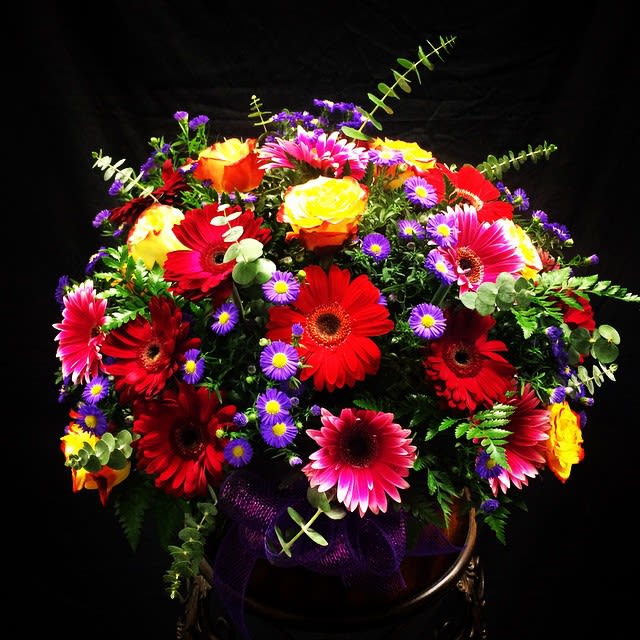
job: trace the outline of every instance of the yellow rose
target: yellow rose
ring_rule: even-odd
[[[368,199],[368,188],[351,177],[337,178],[319,177],[289,188],[278,213],[278,221],[290,224],[293,230],[287,234],[287,241],[296,238],[306,249],[320,253],[329,253],[343,245],[346,241],[357,234],[358,226],[366,207]]]
[[[516,224],[511,220],[503,218],[501,223],[519,248],[524,258],[525,265],[522,271],[522,276],[527,279],[533,280],[542,269],[543,265],[539,254],[533,243],[522,227]]]
[[[582,447],[583,440],[579,416],[572,410],[567,402],[563,401],[562,403],[555,403],[550,406],[550,417],[551,427],[547,443],[546,458],[547,464],[558,479],[564,482],[568,479],[573,465],[578,463],[584,458],[584,451]]]
[[[255,150],[257,140],[251,138],[243,141],[237,138],[231,138],[222,142],[214,144],[200,152],[198,159],[198,165],[192,174],[199,180],[209,180],[215,190],[220,193],[248,192],[258,187],[264,175],[264,171],[258,165],[258,156]]]
[[[184,217],[182,211],[167,205],[153,204],[141,214],[129,233],[127,241],[128,249],[133,258],[142,260],[147,268],[151,269],[156,262],[163,267],[168,253],[175,250],[187,249],[175,236],[172,229],[174,225],[180,223]]]
[[[382,139],[376,138],[372,143],[371,147],[383,153],[387,152],[391,154],[398,151],[402,152],[404,163],[403,170],[398,172],[397,168],[390,168],[391,176],[396,175],[390,182],[385,185],[385,189],[395,189],[401,187],[407,179],[414,176],[423,174],[436,166],[436,161],[431,152],[420,147],[417,143],[391,139],[387,138]]]

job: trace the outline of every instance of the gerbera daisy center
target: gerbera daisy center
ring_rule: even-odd
[[[306,331],[318,344],[329,347],[337,346],[345,340],[349,335],[351,331],[351,325],[350,318],[341,305],[337,303],[318,306],[307,318]]]
[[[465,275],[470,284],[475,284],[483,281],[484,271],[483,265],[477,254],[468,247],[460,247],[457,251],[457,262],[459,268]]]
[[[198,424],[188,423],[176,426],[172,432],[172,439],[176,452],[183,458],[196,459],[204,447],[201,428]]]
[[[477,355],[473,346],[463,343],[452,343],[443,355],[448,366],[460,377],[473,377],[477,375],[482,368],[481,360]]]
[[[340,440],[339,445],[340,457],[342,462],[351,466],[356,467],[364,468],[369,466],[373,460],[377,459],[378,449],[378,440],[376,435],[356,424],[353,428],[345,430]]]

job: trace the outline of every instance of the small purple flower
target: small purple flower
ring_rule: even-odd
[[[497,510],[500,506],[500,502],[496,499],[491,498],[485,500],[480,504],[480,508],[483,512],[487,513],[491,513]]]
[[[504,469],[494,461],[491,458],[487,452],[483,451],[476,456],[475,465],[475,471],[481,478],[486,480],[498,477]]]
[[[70,279],[68,275],[62,275],[59,279],[55,291],[55,299],[58,304],[62,307],[64,306],[64,298],[67,288],[70,283]]]
[[[188,120],[188,112],[181,110],[179,110],[175,112],[173,118],[177,121],[183,121]]]
[[[260,432],[263,438],[268,445],[274,447],[281,448],[286,446],[292,442],[297,434],[297,429],[293,421],[290,416],[286,415],[282,419],[272,423],[268,422],[261,422],[260,428]]]
[[[104,221],[108,219],[111,213],[110,209],[103,209],[97,213],[92,222],[92,226],[95,228],[99,228],[102,225]]]
[[[123,187],[123,184],[118,180],[114,180],[108,191],[109,196],[114,197],[118,195],[121,191]]]
[[[232,418],[233,422],[236,426],[243,427],[247,425],[249,420],[246,414],[242,412],[236,412]]]
[[[262,285],[262,289],[267,300],[272,303],[282,305],[289,304],[297,299],[300,288],[300,284],[296,277],[289,272],[275,271],[272,275],[270,280]]]
[[[297,338],[301,337],[304,333],[304,328],[302,324],[298,323],[294,323],[292,326],[292,336]]]
[[[321,408],[319,405],[315,404],[311,406],[310,409],[311,414],[315,416],[319,416],[321,413]]]
[[[236,468],[244,466],[251,460],[253,453],[250,443],[245,438],[237,438],[229,442],[224,449],[224,457],[227,463]]]
[[[239,312],[237,306],[232,303],[223,303],[213,314],[213,321],[211,328],[217,335],[226,335],[235,327],[239,319]]]
[[[273,424],[283,420],[289,416],[289,411],[291,407],[290,397],[278,389],[270,388],[264,393],[259,394],[256,401],[256,409],[258,410],[260,422],[264,424]]]
[[[448,248],[453,246],[457,243],[458,229],[456,222],[456,214],[451,211],[437,213],[430,217],[426,226],[426,231],[427,237],[439,247]]]
[[[295,375],[297,371],[299,363],[299,358],[297,350],[292,346],[282,341],[274,341],[263,349],[260,356],[260,367],[267,377],[273,380],[280,381],[287,380]]]
[[[190,384],[197,384],[203,378],[205,367],[205,361],[202,357],[199,349],[192,348],[187,350],[185,353],[185,361],[182,367],[183,375],[183,379]]]
[[[531,216],[532,220],[536,221],[543,225],[547,223],[548,219],[548,217],[546,213],[542,210],[534,210],[531,214]]]
[[[441,251],[437,249],[433,249],[427,256],[424,263],[425,268],[436,276],[441,283],[445,285],[450,285],[457,281],[457,276],[454,267]]]
[[[405,219],[398,221],[398,236],[403,240],[410,241],[414,241],[418,239],[425,239],[425,228],[416,220]]]
[[[549,401],[554,404],[562,403],[566,396],[566,389],[563,385],[558,387],[554,388],[550,395]]]
[[[376,263],[385,259],[390,255],[391,248],[389,240],[382,234],[376,232],[367,234],[363,239],[362,244],[362,249],[365,254],[373,257]]]
[[[107,430],[107,422],[105,413],[99,408],[93,404],[86,403],[79,406],[78,411],[79,416],[78,421],[80,428],[84,431],[99,437],[103,435]]]
[[[517,206],[519,210],[523,211],[527,211],[530,205],[529,199],[524,189],[520,188],[516,188],[513,192],[512,203]]]
[[[83,400],[90,404],[96,404],[105,398],[108,394],[110,387],[109,379],[105,376],[97,375],[90,380],[85,386],[82,393]]]
[[[89,260],[85,269],[85,275],[91,275],[93,272],[97,263],[106,255],[107,255],[107,251],[106,247],[100,247],[97,252],[92,255]]]
[[[428,303],[421,303],[412,310],[409,319],[409,324],[414,334],[421,338],[430,340],[439,338],[443,335],[446,327],[446,322],[443,312],[438,306]]]
[[[200,126],[205,125],[209,122],[209,117],[205,115],[200,115],[195,117],[189,121],[188,125],[191,130],[194,130]]]
[[[405,180],[403,187],[409,201],[414,204],[424,209],[428,209],[434,206],[438,203],[437,191],[426,179],[420,176],[415,176]]]

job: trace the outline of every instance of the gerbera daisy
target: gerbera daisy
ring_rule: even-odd
[[[513,205],[508,202],[500,200],[500,190],[477,169],[471,165],[465,165],[457,171],[452,171],[445,167],[441,167],[444,174],[455,187],[452,202],[456,202],[460,199],[474,207],[478,214],[479,222],[493,222],[501,218],[511,219],[513,215]]]
[[[298,350],[304,365],[300,375],[302,382],[312,378],[316,390],[326,389],[330,391],[347,386],[352,386],[369,374],[375,374],[379,368],[381,356],[380,349],[370,337],[386,334],[393,329],[394,323],[389,317],[389,310],[380,303],[380,292],[363,273],[352,281],[350,272],[333,265],[327,274],[320,266],[310,265],[306,270],[306,278],[296,301],[288,306],[270,308],[267,326],[267,337],[272,340],[289,341],[294,323],[302,324],[304,331]]]
[[[122,401],[128,401],[136,396],[143,395],[150,397],[160,392],[164,387],[166,382],[184,363],[186,350],[200,346],[200,338],[189,337],[190,323],[183,321],[182,312],[171,298],[156,296],[149,301],[150,320],[140,316],[108,334],[102,347],[102,353],[114,359],[111,363],[104,365],[106,372],[115,378],[114,387],[121,395]]]
[[[224,450],[228,441],[216,435],[233,426],[232,420],[236,410],[235,405],[222,405],[216,392],[212,392],[204,387],[196,387],[179,381],[176,389],[166,389],[155,399],[137,401],[134,405],[133,432],[141,436],[132,443],[135,449],[138,468],[153,476],[156,487],[164,490],[170,495],[187,499],[207,495],[207,485],[218,486],[223,474]]]
[[[172,283],[171,288],[172,292],[196,300],[213,296],[215,304],[220,304],[230,296],[232,288],[231,274],[236,263],[235,259],[224,263],[224,257],[232,242],[228,241],[230,231],[237,227],[243,231],[234,239],[239,241],[246,238],[252,238],[264,244],[271,239],[270,229],[260,227],[264,219],[255,216],[251,211],[242,212],[238,206],[232,206],[222,209],[216,204],[208,204],[199,209],[188,210],[183,220],[172,228],[175,236],[188,249],[172,251],[168,253],[164,266],[164,279]],[[212,224],[212,220],[217,218],[224,219],[225,224]]]
[[[548,409],[543,407],[531,386],[527,383],[520,394],[508,399],[507,404],[514,406],[515,410],[511,416],[509,424],[505,428],[512,432],[507,438],[505,449],[508,468],[500,467],[500,473],[491,476],[488,481],[495,496],[500,490],[505,494],[511,485],[520,489],[528,484],[528,479],[536,477],[545,464],[546,442],[549,438],[549,432],[550,426]]]
[[[53,324],[53,327],[60,332],[53,338],[59,343],[56,354],[60,360],[63,376],[70,377],[74,384],[80,381],[88,382],[92,378],[100,373],[101,367],[101,358],[100,349],[106,335],[100,330],[105,321],[105,312],[107,305],[107,301],[98,297],[93,287],[93,282],[89,280],[80,284],[73,290],[64,295],[63,301],[62,322]]]
[[[258,151],[260,159],[259,165],[263,169],[286,168],[292,169],[296,168],[296,163],[302,163],[319,170],[320,174],[329,177],[341,178],[345,175],[350,175],[359,180],[364,176],[368,160],[368,154],[365,148],[341,136],[337,130],[328,135],[320,130],[307,131],[298,126],[296,138],[292,141],[277,137],[274,141],[265,143]],[[348,173],[344,172],[348,166]]]
[[[457,242],[449,248],[439,248],[456,268],[460,293],[477,290],[480,285],[485,282],[495,283],[499,274],[505,272],[516,277],[520,275],[526,264],[517,243],[499,220],[493,223],[481,223],[474,208],[467,205],[447,209],[455,214],[458,233]]]
[[[358,510],[361,517],[368,511],[376,514],[387,511],[387,496],[400,504],[401,500],[398,489],[406,489],[409,485],[406,479],[416,458],[416,447],[411,444],[411,432],[393,421],[393,414],[360,409],[344,408],[337,417],[325,409],[321,410],[321,430],[308,429],[307,433],[321,448],[309,455],[310,462],[302,469],[312,486],[323,492],[336,488],[336,499],[350,511]]]
[[[488,339],[488,334],[496,322],[492,316],[482,316],[474,310],[461,307],[454,311],[444,311],[448,326],[442,337],[428,344],[429,353],[424,361],[426,376],[433,383],[436,394],[454,408],[474,412],[478,405],[490,406],[497,401],[504,401],[505,393],[513,387],[516,368],[497,352],[508,350],[502,341]]]

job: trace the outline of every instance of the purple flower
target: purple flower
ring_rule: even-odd
[[[421,303],[412,310],[409,319],[409,324],[414,334],[423,339],[435,339],[442,336],[446,327],[446,322],[443,312],[438,306],[427,303]]]
[[[427,237],[440,247],[447,248],[453,246],[457,243],[458,229],[456,222],[456,215],[451,211],[437,213],[430,217],[426,226],[426,231]]]
[[[241,438],[237,438],[229,442],[224,449],[224,457],[227,463],[236,468],[244,466],[251,460],[253,453],[250,443],[245,439]]]
[[[260,367],[267,377],[273,380],[280,381],[287,380],[296,374],[299,363],[299,358],[297,350],[292,346],[282,341],[274,341],[263,349],[260,356]]]
[[[389,240],[382,234],[376,232],[367,234],[363,239],[362,244],[362,249],[365,254],[373,257],[375,261],[381,261],[388,257],[391,249]]]
[[[87,404],[81,404],[78,409],[78,423],[81,429],[96,436],[102,436],[107,430],[107,422],[105,413],[99,408],[93,404],[85,403]]]
[[[213,317],[214,321],[211,326],[211,329],[216,333],[220,335],[225,335],[231,331],[236,325],[239,319],[239,311],[235,304],[231,303],[224,303],[214,312]]]
[[[457,281],[457,277],[456,272],[453,266],[447,258],[437,249],[433,249],[427,256],[424,263],[425,268],[436,276],[443,285],[450,285]]]
[[[409,201],[414,204],[425,209],[429,209],[438,203],[438,198],[436,189],[425,179],[419,176],[415,176],[406,180],[403,187]]]
[[[197,384],[203,378],[205,367],[205,362],[200,353],[200,350],[194,348],[192,349],[188,349],[185,353],[185,362],[182,367],[183,373],[183,379],[190,384]]]
[[[83,400],[90,404],[96,404],[105,398],[108,394],[110,387],[109,379],[105,376],[97,375],[88,382],[83,389],[82,396]]]
[[[272,423],[268,422],[261,423],[260,428],[260,432],[266,443],[270,446],[280,448],[284,447],[291,443],[297,434],[297,429],[293,421],[290,416],[286,415],[282,419]]]
[[[483,451],[476,456],[475,465],[475,471],[481,478],[486,480],[497,477],[503,472],[503,468],[492,460],[488,453]]]
[[[205,115],[200,115],[195,117],[189,121],[188,125],[191,130],[194,130],[200,126],[209,123],[209,117]]]
[[[262,285],[262,289],[267,300],[272,303],[284,305],[295,301],[298,296],[300,288],[300,283],[290,272],[275,271],[272,275],[270,280]]]
[[[291,402],[289,397],[284,393],[278,389],[270,388],[264,393],[259,394],[256,401],[256,407],[258,411],[260,422],[264,424],[273,424],[283,420],[289,416],[289,411],[291,407]]]
[[[418,221],[405,219],[398,221],[398,236],[402,239],[408,241],[413,241],[417,239],[424,239],[426,234],[425,229]]]

